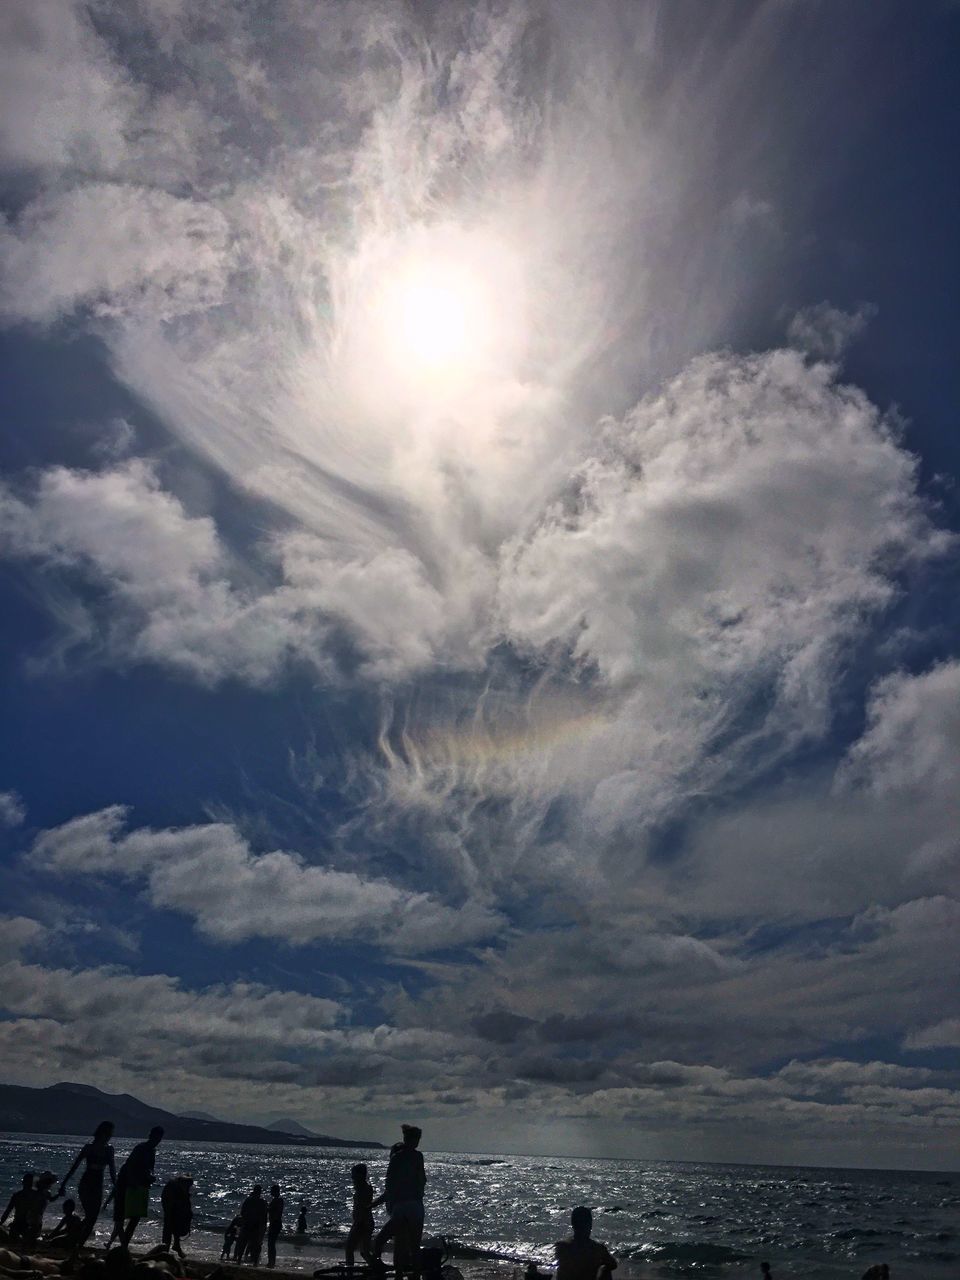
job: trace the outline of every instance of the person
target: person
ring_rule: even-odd
[[[279,1185],[273,1184],[270,1189],[271,1197],[267,1207],[268,1224],[267,1233],[267,1241],[268,1267],[273,1268],[276,1264],[277,1242],[282,1232],[284,1203]]]
[[[345,1245],[346,1266],[351,1270],[354,1265],[354,1253],[356,1249],[365,1261],[369,1262],[371,1255],[371,1249],[374,1224],[372,1209],[374,1204],[373,1188],[368,1179],[368,1171],[365,1163],[358,1163],[351,1168],[351,1176],[353,1187],[352,1210],[352,1221]]]
[[[66,1188],[80,1164],[85,1161],[85,1168],[78,1184],[78,1195],[83,1212],[82,1227],[76,1242],[77,1248],[81,1247],[93,1232],[102,1207],[104,1187],[103,1177],[105,1169],[109,1171],[112,1188],[116,1183],[116,1173],[114,1151],[110,1143],[114,1130],[114,1124],[110,1121],[103,1121],[96,1127],[91,1141],[83,1146],[59,1186],[58,1196],[63,1196]]]
[[[33,1203],[34,1184],[35,1174],[31,1171],[23,1174],[20,1188],[12,1194],[7,1206],[0,1218],[1,1226],[12,1213],[13,1219],[8,1230],[8,1238],[12,1241],[25,1239]]]
[[[254,1265],[258,1265],[264,1236],[268,1220],[267,1205],[263,1198],[261,1185],[255,1185],[251,1193],[243,1202],[240,1212],[241,1224],[234,1255],[234,1261],[242,1262],[247,1258]]]
[[[422,1153],[418,1149],[422,1133],[418,1126],[402,1124],[402,1141],[391,1148],[386,1177],[384,1194],[376,1203],[385,1202],[389,1218],[373,1239],[372,1261],[379,1265],[384,1242],[394,1237],[394,1265],[396,1270],[414,1270],[422,1236],[424,1221],[424,1195],[426,1178]]]
[[[763,1260],[760,1265],[761,1265],[762,1280],[773,1280],[769,1262]]]
[[[160,1125],[151,1129],[147,1139],[135,1146],[117,1174],[114,1189],[115,1208],[114,1231],[111,1240],[118,1238],[123,1249],[127,1249],[140,1220],[147,1213],[149,1204],[149,1188],[155,1180],[155,1166],[156,1152],[165,1132]]]
[[[862,1280],[889,1280],[889,1266],[885,1263],[872,1265],[863,1275]]]
[[[307,1215],[307,1206],[305,1202],[301,1203],[295,1229],[297,1235],[308,1235]]]
[[[70,1246],[79,1247],[83,1231],[83,1219],[75,1212],[76,1206],[74,1199],[65,1199],[63,1206],[63,1214],[57,1225],[46,1237],[47,1241],[62,1240]]]
[[[190,1196],[193,1178],[185,1174],[179,1174],[174,1178],[166,1183],[161,1194],[161,1205],[163,1213],[162,1240],[164,1249],[171,1249],[182,1259],[185,1255],[182,1246],[182,1238],[190,1233],[193,1213]]]
[[[242,1220],[238,1214],[231,1221],[225,1230],[221,1252],[220,1260],[229,1260],[239,1232]]]
[[[617,1268],[618,1262],[605,1245],[591,1239],[592,1215],[590,1209],[582,1206],[574,1209],[571,1215],[572,1238],[555,1243],[556,1271],[556,1280],[597,1280],[598,1275],[604,1280],[608,1280],[613,1270]]]

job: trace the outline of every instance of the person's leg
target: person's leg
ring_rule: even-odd
[[[122,1247],[127,1250],[140,1220],[139,1216],[135,1216],[130,1218],[120,1237]]]
[[[379,1262],[381,1257],[384,1244],[393,1236],[396,1229],[396,1223],[392,1214],[376,1234],[373,1241],[372,1254],[373,1260]]]
[[[246,1231],[241,1229],[237,1237],[234,1252],[234,1261],[238,1263],[242,1262],[244,1257],[248,1241],[248,1236]]]
[[[172,1225],[168,1217],[164,1216],[163,1220],[161,1240],[165,1250],[169,1250],[171,1246],[171,1242],[174,1237]]]
[[[280,1234],[279,1230],[269,1230],[267,1240],[268,1266],[273,1268],[276,1264],[277,1248],[277,1242]]]
[[[354,1265],[354,1251],[357,1244],[359,1231],[356,1224],[352,1224],[348,1233],[345,1244],[345,1261],[348,1268],[352,1269]]]

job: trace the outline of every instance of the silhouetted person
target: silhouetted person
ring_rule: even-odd
[[[90,1142],[84,1145],[60,1184],[58,1193],[61,1197],[80,1164],[85,1162],[85,1168],[77,1187],[78,1195],[83,1213],[82,1228],[76,1243],[78,1248],[84,1244],[94,1230],[103,1202],[104,1184],[103,1177],[105,1169],[109,1171],[112,1187],[116,1184],[116,1171],[113,1147],[109,1144],[114,1131],[114,1122],[103,1121],[97,1127]]]
[[[180,1174],[165,1184],[161,1194],[161,1204],[163,1215],[162,1242],[165,1249],[171,1249],[183,1258],[182,1238],[190,1233],[193,1213],[190,1196],[193,1179],[186,1175]]]
[[[862,1280],[889,1280],[889,1266],[885,1263],[872,1265],[863,1275]]]
[[[0,1226],[5,1222],[12,1213],[13,1217],[7,1236],[12,1241],[25,1239],[34,1202],[33,1198],[35,1174],[31,1171],[23,1174],[21,1188],[13,1193],[0,1219]]]
[[[238,1214],[228,1225],[225,1231],[220,1258],[222,1260],[229,1259],[237,1239],[241,1225],[241,1219]]]
[[[391,1148],[383,1198],[390,1217],[373,1240],[373,1261],[379,1261],[384,1243],[394,1237],[394,1265],[397,1270],[411,1270],[415,1268],[424,1224],[424,1208],[423,1201],[426,1179],[423,1157],[418,1147],[422,1132],[418,1127],[405,1124],[401,1126],[403,1138]]]
[[[76,1207],[74,1199],[66,1199],[63,1205],[63,1214],[57,1225],[46,1237],[47,1241],[62,1240],[70,1246],[79,1247],[82,1241],[83,1221],[75,1211]]]
[[[524,1280],[550,1280],[539,1271],[537,1261],[532,1261],[527,1264],[524,1273]]]
[[[773,1280],[769,1263],[765,1261],[761,1262],[761,1268],[762,1280]]]
[[[297,1235],[304,1235],[308,1234],[308,1229],[306,1212],[307,1208],[306,1203],[301,1203],[295,1229]]]
[[[258,1265],[268,1220],[267,1205],[263,1198],[261,1185],[255,1185],[250,1195],[244,1200],[240,1211],[241,1225],[234,1256],[234,1260],[238,1262],[248,1260],[254,1265]]]
[[[591,1239],[592,1219],[591,1211],[586,1206],[573,1209],[571,1216],[572,1238],[555,1243],[555,1254],[557,1262],[556,1280],[597,1280],[598,1275],[607,1280],[618,1264],[605,1245]]]
[[[155,1168],[156,1150],[165,1133],[161,1126],[152,1128],[146,1140],[136,1145],[118,1172],[114,1189],[115,1207],[114,1236],[120,1240],[121,1247],[127,1249],[140,1220],[148,1212],[150,1187],[155,1180]]]
[[[345,1255],[347,1268],[352,1268],[354,1264],[354,1254],[357,1250],[365,1261],[370,1261],[374,1223],[372,1209],[374,1202],[373,1189],[369,1182],[367,1166],[363,1163],[358,1163],[351,1168],[351,1176],[353,1187],[351,1226],[345,1244]]]
[[[282,1232],[284,1203],[279,1185],[274,1184],[270,1189],[271,1197],[267,1207],[268,1224],[267,1229],[267,1243],[268,1267],[274,1268],[276,1264],[276,1250],[277,1242]]]

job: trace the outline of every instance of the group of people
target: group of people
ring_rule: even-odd
[[[64,1196],[67,1186],[81,1165],[85,1166],[76,1187],[82,1214],[77,1214],[75,1200],[64,1200],[63,1217],[47,1239],[62,1239],[78,1252],[92,1233],[104,1205],[112,1200],[115,1207],[110,1245],[117,1241],[126,1248],[149,1204],[149,1188],[155,1180],[156,1151],[165,1133],[161,1127],[154,1127],[145,1141],[136,1145],[118,1171],[111,1141],[115,1126],[108,1120],[98,1125],[90,1142],[84,1145],[56,1190],[57,1176],[48,1170],[37,1177],[33,1172],[24,1174],[21,1189],[13,1194],[0,1221],[0,1226],[12,1217],[6,1232],[9,1241],[30,1245],[41,1237],[45,1212],[50,1203]],[[179,1174],[164,1186],[161,1198],[164,1217],[163,1242],[182,1253],[181,1237],[189,1233],[191,1220],[190,1191],[191,1178]],[[108,1172],[112,1188],[104,1201],[105,1176]]]
[[[232,1260],[238,1263],[247,1261],[254,1265],[259,1265],[264,1239],[267,1244],[267,1265],[271,1268],[276,1266],[277,1244],[283,1229],[284,1202],[279,1184],[270,1187],[270,1200],[264,1200],[261,1185],[255,1185],[241,1206],[239,1214],[228,1225],[224,1237],[221,1260]],[[306,1204],[301,1204],[296,1230],[299,1235],[306,1235]]]

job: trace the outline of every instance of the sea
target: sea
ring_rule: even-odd
[[[570,1210],[581,1203],[594,1211],[594,1237],[607,1243],[621,1261],[616,1280],[674,1280],[685,1275],[720,1280],[760,1277],[760,1261],[769,1261],[774,1280],[858,1280],[873,1263],[888,1262],[892,1280],[958,1280],[960,1276],[960,1174],[704,1163],[426,1152],[426,1236],[445,1236],[452,1244],[452,1260],[468,1277],[513,1279],[529,1259],[550,1267],[553,1242],[567,1234]],[[309,1233],[305,1239],[286,1234],[279,1243],[278,1268],[309,1273],[334,1263],[350,1222],[350,1165],[366,1161],[375,1188],[382,1188],[387,1151],[200,1143],[163,1142],[158,1153],[158,1184],[182,1171],[194,1177],[195,1230],[185,1243],[190,1257],[217,1259],[224,1228],[253,1184],[282,1184],[290,1233],[301,1201],[307,1205]],[[86,1137],[10,1134],[0,1137],[0,1194],[5,1202],[26,1169],[64,1174]],[[142,1221],[133,1245],[146,1247],[160,1239],[157,1216]],[[109,1210],[99,1223],[97,1240],[104,1244],[110,1228]],[[116,1141],[118,1164],[133,1142]],[[154,1191],[150,1212],[159,1212],[159,1190]],[[57,1205],[52,1205],[47,1220],[53,1226]]]

